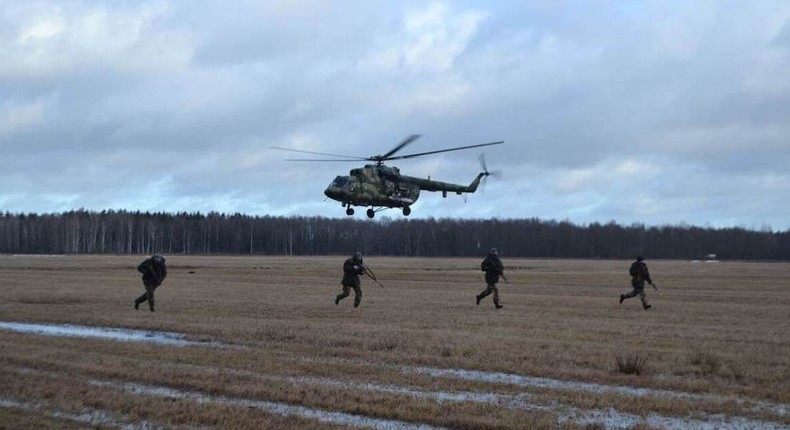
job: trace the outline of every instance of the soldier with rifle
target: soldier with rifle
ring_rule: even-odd
[[[154,254],[153,256],[145,260],[138,265],[137,269],[142,275],[142,279],[146,292],[134,300],[134,309],[138,310],[140,304],[147,301],[151,312],[154,312],[154,291],[163,281],[167,275],[167,269],[164,257],[159,254]]]
[[[634,297],[638,295],[642,303],[644,311],[649,309],[653,306],[649,304],[648,305],[644,288],[645,282],[649,283],[657,292],[657,287],[653,282],[651,278],[646,264],[642,256],[638,256],[636,260],[630,265],[629,272],[632,278],[631,282],[633,290],[626,294],[621,294],[619,301],[621,305],[625,299]]]
[[[482,292],[476,296],[476,304],[479,305],[481,300],[482,299],[493,293],[493,300],[496,309],[500,309],[504,306],[500,304],[498,290],[496,286],[500,276],[508,282],[503,272],[504,268],[502,263],[498,256],[498,250],[495,248],[491,248],[487,257],[481,262],[481,270],[485,273],[485,277],[487,288]]]
[[[362,296],[361,283],[359,275],[366,274],[366,267],[363,261],[362,254],[359,252],[355,252],[351,258],[345,260],[343,267],[343,277],[341,282],[342,288],[342,293],[337,295],[335,299],[335,304],[338,305],[340,301],[350,295],[350,289],[353,289],[355,293],[354,303],[353,307],[357,308],[361,301]]]

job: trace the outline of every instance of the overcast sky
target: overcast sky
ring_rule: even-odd
[[[346,217],[340,203],[325,199],[323,191],[333,178],[363,163],[286,162],[300,155],[270,149],[275,146],[364,157],[387,152],[410,134],[423,135],[399,154],[503,140],[503,145],[390,162],[406,174],[467,185],[480,170],[478,156],[484,151],[489,168],[504,173],[467,198],[423,192],[410,217],[531,218],[566,220],[579,224],[605,222],[790,229],[790,1],[460,1],[454,2],[392,1],[68,1],[0,0],[0,210],[14,212],[58,212],[77,208],[164,211],[239,212],[254,215],[314,215]],[[400,219],[399,210],[378,214]],[[366,218],[360,207],[355,217]]]

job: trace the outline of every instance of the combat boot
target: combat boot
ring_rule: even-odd
[[[149,301],[149,307],[151,312],[153,312],[155,311],[154,304],[154,300],[153,298],[149,298],[148,303]]]
[[[476,295],[476,304],[479,305],[482,298],[480,295]]]
[[[619,299],[619,303],[622,304],[625,299],[625,298],[624,294],[621,294]]]
[[[653,306],[649,304],[646,305],[644,305],[643,308],[645,310],[647,310],[651,308]]]
[[[340,301],[341,300],[339,296],[336,296],[335,301],[334,300],[335,305],[338,305]]]
[[[504,308],[503,307],[503,305],[499,304],[495,304],[495,308],[498,309]]]
[[[140,302],[137,300],[135,300],[134,303],[134,308],[135,310],[139,310],[139,306]]]

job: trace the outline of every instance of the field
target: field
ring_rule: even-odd
[[[474,296],[485,287],[478,259],[365,258],[384,286],[363,277],[363,304],[354,310],[353,295],[335,306],[344,257],[210,257],[168,256],[169,276],[156,293],[156,313],[143,304],[136,312],[131,302],[144,291],[135,267],[145,256],[1,256],[0,262],[0,428],[453,428],[790,428],[790,263],[647,261],[659,291],[645,289],[653,308],[644,312],[637,297],[618,304],[619,295],[630,290],[627,261],[515,259],[502,256],[510,283],[499,284],[504,309],[496,310],[489,296],[476,306]]]

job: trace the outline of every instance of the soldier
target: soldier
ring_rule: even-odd
[[[141,303],[148,301],[150,311],[154,313],[154,290],[161,285],[167,274],[167,269],[164,257],[159,254],[154,254],[153,256],[145,260],[137,266],[137,270],[143,274],[142,279],[146,292],[139,297],[134,302],[134,307],[137,311]]]
[[[503,265],[498,256],[498,252],[496,248],[491,248],[487,257],[481,262],[481,269],[485,274],[485,279],[488,287],[476,297],[476,302],[479,306],[481,299],[493,293],[493,299],[496,309],[500,309],[504,306],[500,304],[498,290],[496,286],[500,276],[504,277],[503,270]]]
[[[638,256],[635,262],[632,263],[629,269],[629,273],[632,277],[631,282],[633,289],[630,293],[620,295],[620,304],[622,304],[625,299],[637,296],[639,296],[644,310],[650,309],[652,305],[648,304],[644,290],[645,281],[646,281],[657,290],[657,288],[651,278],[646,264],[642,256]]]
[[[341,300],[350,295],[350,289],[353,288],[355,293],[354,304],[354,308],[358,307],[361,301],[362,294],[361,287],[360,275],[365,273],[365,267],[363,261],[361,252],[355,252],[353,256],[344,262],[343,269],[344,274],[341,282],[343,289],[342,293],[336,296],[335,303],[337,306]]]

